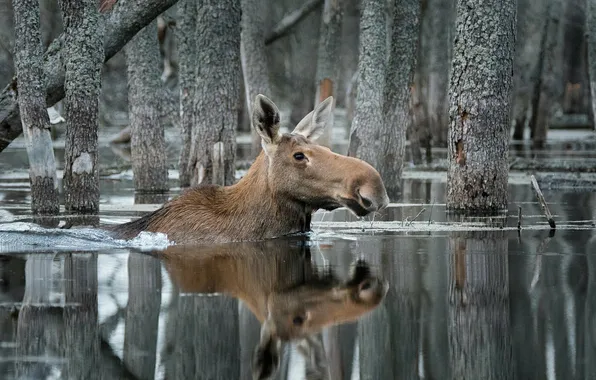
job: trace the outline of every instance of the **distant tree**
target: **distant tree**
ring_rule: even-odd
[[[514,95],[512,103],[513,140],[522,140],[524,131],[527,124],[534,130],[536,110],[540,87],[540,74],[542,70],[540,57],[541,57],[542,42],[545,31],[547,1],[518,0],[517,7],[517,29],[516,50],[514,72]]]
[[[191,185],[216,183],[222,184],[221,177],[227,186],[235,182],[235,156],[236,142],[235,135],[238,123],[237,111],[240,87],[240,33],[241,13],[240,0],[205,0],[197,3],[197,33],[202,37],[197,40],[197,61],[198,73],[196,78],[198,85],[195,92],[194,108],[200,111],[193,123],[194,127],[189,165],[192,171]],[[222,169],[214,174],[214,166]]]
[[[168,190],[167,175],[167,157],[165,147],[164,127],[162,121],[162,104],[164,92],[160,78],[160,57],[157,36],[157,24],[154,20],[137,34],[127,45],[125,49],[128,77],[129,116],[131,128],[131,153],[135,190],[140,193],[153,193],[164,192]],[[122,0],[116,6],[126,6]]]
[[[46,109],[45,90],[45,77],[43,69],[42,48],[40,29],[40,9],[38,0],[13,0],[15,35],[15,63],[18,80],[12,83],[13,91],[18,91],[18,105],[21,115],[27,151],[29,157],[31,190],[31,206],[33,214],[59,214],[59,205],[56,172],[56,164],[49,127],[49,117]]]
[[[101,88],[101,69],[104,59],[103,36],[103,22],[100,22],[97,0],[61,0],[60,3],[64,25],[68,58],[65,62],[65,107],[66,133],[64,179],[64,199],[66,212],[79,213],[97,213],[99,209],[99,199],[98,140],[98,125],[99,99]]]
[[[339,72],[339,63],[340,59],[339,55],[342,32],[343,2],[340,0],[325,0],[320,31],[316,72],[316,91],[317,93],[314,106],[330,96],[338,97],[336,96]],[[333,128],[329,127],[325,131],[318,139],[319,144],[330,147],[332,143],[332,132]]]
[[[266,1],[245,0],[241,0],[242,12],[241,53],[242,70],[244,79],[245,98],[246,108],[249,114],[252,109],[252,104],[257,94],[262,94],[267,96],[271,95],[267,62],[267,56],[265,46],[265,30],[268,5]],[[261,138],[251,127],[252,142],[251,155],[253,158],[257,156],[261,150]],[[249,115],[249,120],[252,120],[251,115]]]
[[[447,207],[452,210],[483,211],[501,210],[507,208],[508,158],[513,61],[516,31],[516,13],[514,0],[458,0],[455,39],[450,87],[450,124],[448,148],[449,164],[447,186]]]
[[[197,3],[193,0],[180,0],[177,5],[178,9],[176,32],[179,54],[178,86],[180,93],[180,115],[181,135],[182,139],[179,160],[179,181],[181,187],[189,187],[191,183],[192,170],[189,166],[189,162],[191,147],[193,123],[198,110],[194,108],[194,96],[196,85],[196,74],[198,69],[196,65],[197,51],[196,25],[197,9]]]
[[[596,0],[588,0],[587,5],[586,22],[587,40],[589,79],[591,95],[591,99],[592,115],[596,115]],[[594,122],[594,127],[596,130],[596,122]]]
[[[564,90],[564,83],[563,79],[564,73],[564,29],[563,21],[567,4],[566,0],[549,0],[547,4],[545,31],[543,35],[540,57],[540,68],[539,97],[538,104],[536,108],[536,122],[532,124],[531,134],[534,147],[541,148],[544,144],[546,140],[549,125],[555,115],[562,111],[562,105]]]
[[[391,9],[391,29],[389,53],[386,49],[386,19],[387,9],[384,1],[372,0],[362,0],[362,11],[360,43],[359,76],[356,111],[350,134],[349,155],[359,157],[367,161],[377,169],[383,178],[390,199],[396,199],[401,191],[401,178],[405,149],[405,135],[410,122],[410,88],[416,60],[416,48],[418,39],[420,4],[418,0],[394,0]]]
[[[450,64],[452,57],[453,37],[455,16],[454,11],[454,4],[452,0],[429,0],[427,6],[428,26],[430,30],[428,45],[427,61],[428,67],[426,83],[426,104],[428,125],[433,145],[439,147],[446,147],[449,121],[448,110],[448,93],[450,69]]]

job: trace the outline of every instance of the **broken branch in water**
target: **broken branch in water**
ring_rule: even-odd
[[[521,206],[518,206],[518,222],[517,227],[519,231],[521,228],[522,213],[522,209]]]
[[[425,212],[425,208],[422,208],[418,213],[412,220],[408,220],[408,218],[406,218],[406,222],[407,222],[406,226],[411,226],[412,223],[424,212]]]
[[[531,175],[531,181],[532,185],[537,197],[543,211],[552,230],[556,228],[555,222],[551,213],[548,207],[542,192],[540,189],[536,179],[534,175]]]

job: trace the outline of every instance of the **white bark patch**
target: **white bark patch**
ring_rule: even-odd
[[[72,168],[73,173],[80,175],[86,173],[91,175],[93,168],[92,158],[90,154],[86,152],[83,152],[74,160]]]
[[[197,170],[198,168],[198,179],[197,184],[201,184],[202,183],[204,178],[205,178],[205,169],[203,165],[201,164],[199,164]]]

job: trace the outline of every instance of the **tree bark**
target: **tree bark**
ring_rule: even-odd
[[[355,115],[351,128],[348,155],[358,157],[368,162],[378,170],[381,163],[379,154],[381,139],[380,125],[384,127],[383,120],[384,116],[383,112],[385,85],[387,47],[386,20],[386,1],[380,0],[362,0],[361,5],[360,39],[358,71],[358,78]]]
[[[106,22],[104,44],[104,62],[108,60],[118,52],[141,29],[174,4],[178,0],[154,0],[135,3],[127,3],[123,7],[120,2],[116,4],[115,8],[107,18]],[[43,70],[46,76],[45,93],[47,105],[52,106],[64,97],[64,87],[65,69],[63,64],[65,60],[63,56],[66,35],[62,34],[59,38],[54,41],[43,56]],[[22,127],[18,101],[18,94],[16,90],[16,79],[15,79],[5,87],[0,94],[0,152],[6,148],[10,143],[22,133]]]
[[[179,67],[178,74],[180,97],[180,120],[182,144],[179,159],[179,181],[182,188],[190,186],[192,173],[189,165],[189,161],[191,146],[193,121],[197,116],[195,115],[196,111],[193,107],[194,94],[196,85],[195,81],[197,69],[196,65],[197,49],[197,40],[195,32],[197,9],[195,0],[182,0],[178,2],[178,15],[176,28],[179,57]]]
[[[541,42],[543,37],[547,6],[546,1],[519,0],[517,6],[517,14],[518,14],[515,64],[514,71],[514,92],[512,104],[512,119],[514,131],[513,140],[522,140],[525,127],[528,122],[529,112],[535,113],[537,109],[531,109],[534,103],[533,98],[536,94],[535,87],[539,85],[540,67]]]
[[[9,82],[14,75],[14,63],[13,59],[14,45],[14,20],[11,0],[0,0],[0,25],[4,26],[0,30],[0,83],[4,83]]]
[[[587,41],[588,61],[589,81],[591,96],[592,115],[596,115],[596,1],[589,0],[587,1],[586,24]],[[594,124],[594,128],[596,131],[596,121]]]
[[[125,48],[128,78],[129,116],[131,128],[131,153],[135,190],[139,192],[164,192],[168,190],[167,156],[165,150],[165,144],[164,127],[161,120],[162,109],[161,102],[163,91],[159,70],[160,64],[159,48],[157,38],[157,22],[153,21],[137,34]]]
[[[466,211],[492,211],[505,209],[507,205],[508,164],[510,102],[512,91],[512,75],[516,21],[515,4],[513,0],[470,1],[458,0],[456,30],[450,89],[450,125],[448,151],[449,165],[447,184],[447,209]]]
[[[337,98],[337,87],[339,72],[339,61],[340,39],[342,35],[342,20],[343,12],[341,0],[325,0],[322,18],[317,59],[316,80],[316,89],[315,106],[330,96]],[[333,123],[330,123],[318,140],[319,144],[324,146],[331,147],[332,141]]]
[[[49,117],[46,110],[43,90],[46,78],[43,71],[42,51],[39,16],[39,3],[35,0],[13,0],[13,6],[15,18],[15,62],[17,75],[19,79],[18,86],[15,79],[9,91],[15,95],[19,92],[18,105],[22,112],[26,144],[30,167],[31,197],[31,209],[34,214],[59,214],[59,205],[56,172],[56,165],[50,131]]]
[[[395,200],[401,193],[401,176],[405,151],[405,134],[411,122],[410,111],[411,84],[416,60],[416,49],[419,25],[420,3],[415,0],[396,0],[393,4],[391,14],[392,15],[389,58],[387,63],[385,51],[386,38],[385,29],[385,6],[380,2],[365,0],[361,26],[361,41],[356,115],[353,124],[350,139],[349,154],[363,159],[375,167],[381,175],[390,198]]]
[[[566,8],[564,0],[553,0],[548,2],[546,15],[547,19],[545,27],[542,49],[541,53],[542,57],[539,87],[539,98],[536,113],[536,122],[534,128],[531,132],[534,147],[541,148],[545,143],[547,136],[549,124],[553,116],[562,111],[562,104],[564,89],[563,77],[564,73],[563,61],[564,39],[564,27],[561,22]]]
[[[238,121],[237,113],[240,75],[240,33],[241,9],[239,0],[206,0],[197,4],[197,33],[202,37],[198,40],[197,61],[198,70],[194,106],[202,114],[193,121],[194,129],[191,148],[190,165],[192,172],[192,185],[213,183],[213,148],[219,142],[223,143],[224,151],[224,165],[225,185],[234,184],[236,143],[235,137]]]
[[[266,96],[271,96],[271,91],[268,74],[267,59],[264,36],[265,32],[266,21],[267,3],[263,1],[245,0],[241,0],[242,12],[241,53],[242,70],[244,79],[245,99],[249,120],[252,121],[252,104],[257,94],[262,94]],[[251,121],[251,134],[252,138],[251,155],[251,159],[255,159],[261,150],[261,139],[252,126]]]
[[[67,54],[69,58],[65,63],[65,108],[66,130],[65,161],[63,178],[65,210],[69,212],[82,213],[97,213],[99,209],[99,171],[97,166],[99,97],[101,89],[101,69],[104,57],[103,44],[104,24],[100,21],[97,0],[61,0],[60,4],[64,23]]]

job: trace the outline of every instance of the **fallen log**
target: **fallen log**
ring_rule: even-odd
[[[105,63],[119,51],[143,28],[177,2],[177,0],[151,0],[143,2],[127,2],[123,5],[116,3],[113,9],[106,19],[104,45]],[[47,107],[53,106],[65,96],[64,88],[65,70],[62,56],[66,35],[62,34],[52,42],[44,55],[44,65],[46,92]],[[18,104],[17,77],[0,92],[0,153],[4,150],[8,145],[22,133],[22,127]]]

